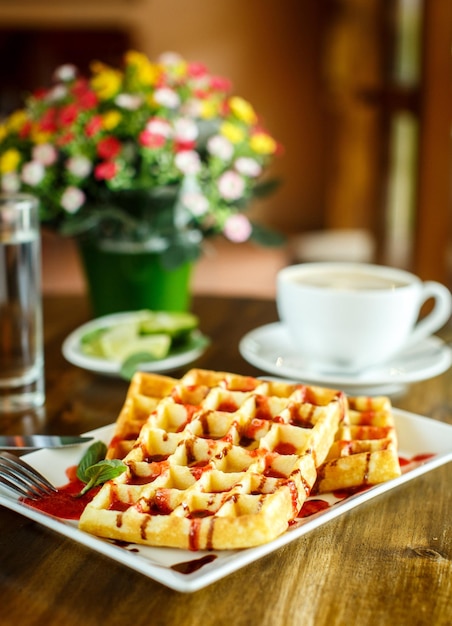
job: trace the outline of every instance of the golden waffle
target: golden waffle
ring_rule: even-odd
[[[329,452],[325,462],[318,470],[318,476],[314,491],[321,493],[366,486],[381,483],[396,477],[401,473],[398,456],[397,438],[390,400],[386,397],[370,397],[360,396],[347,399],[348,405],[346,416],[339,428],[336,435],[336,439]]]
[[[270,541],[285,531],[310,493],[317,476],[317,467],[323,463],[334,441],[336,432],[343,419],[346,408],[345,396],[341,392],[302,385],[264,381],[234,374],[193,369],[175,383],[157,375],[139,373],[135,375],[120,418],[122,434],[115,433],[116,444],[128,429],[127,424],[138,425],[142,420],[142,408],[147,405],[146,390],[149,391],[151,413],[144,423],[134,445],[124,459],[128,471],[106,483],[85,510],[80,521],[80,528],[96,535],[127,542],[192,549],[234,549],[254,546]],[[160,379],[164,391],[158,391]]]
[[[140,432],[143,425],[162,398],[171,393],[178,380],[166,376],[140,375],[135,375],[130,384],[124,404],[116,422],[113,437],[109,444],[106,459],[123,459],[132,448]]]

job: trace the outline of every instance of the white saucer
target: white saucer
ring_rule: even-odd
[[[357,374],[339,373],[324,373],[311,370],[307,361],[294,346],[284,326],[278,322],[259,327],[245,335],[240,342],[239,349],[243,358],[256,367],[279,377],[305,381],[314,384],[337,387],[347,392],[356,393],[388,394],[395,393],[406,384],[431,378],[447,370],[452,365],[452,350],[438,337],[432,336],[407,349],[383,365],[375,366]]]
[[[130,312],[116,313],[97,318],[84,324],[72,332],[64,341],[62,347],[62,352],[67,361],[83,369],[97,373],[112,376],[120,376],[120,364],[109,360],[84,354],[81,348],[81,338],[87,333],[105,327],[111,326],[118,322],[123,322],[136,317],[138,312]],[[182,367],[197,359],[205,351],[206,347],[196,347],[171,353],[165,358],[147,362],[140,365],[140,370],[150,372],[165,373]]]

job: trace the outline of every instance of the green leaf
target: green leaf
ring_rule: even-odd
[[[286,238],[283,234],[276,232],[261,225],[253,223],[252,238],[255,242],[261,245],[271,247],[275,247],[283,245],[286,241]]]
[[[85,469],[85,474],[88,479],[88,482],[78,495],[81,496],[91,489],[108,481],[118,476],[126,471],[127,467],[123,462],[117,459],[113,459],[111,460],[103,460]]]
[[[253,196],[257,198],[261,198],[275,192],[275,191],[281,184],[281,179],[274,178],[257,183],[253,189]]]
[[[87,472],[90,466],[94,465],[105,458],[107,447],[104,442],[98,441],[90,445],[90,446],[86,451],[78,465],[76,472],[77,478],[83,482],[88,482],[90,478]]]
[[[161,360],[160,358],[157,358],[148,352],[140,352],[134,354],[130,356],[121,364],[120,369],[120,373],[121,377],[127,380],[131,380],[139,365],[143,363]]]

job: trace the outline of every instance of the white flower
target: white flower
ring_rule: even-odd
[[[201,117],[202,107],[202,103],[199,99],[191,98],[181,105],[180,109],[183,114],[189,117],[193,118],[197,118]]]
[[[198,128],[196,124],[193,120],[186,118],[178,118],[174,124],[175,136],[176,140],[183,142],[188,142],[193,141],[197,138],[199,133]]]
[[[77,155],[79,156],[74,156],[68,159],[66,166],[69,172],[75,176],[79,178],[85,178],[89,175],[92,170],[92,164],[90,160],[82,155]]]
[[[12,193],[19,191],[20,187],[20,180],[18,176],[15,172],[11,172],[3,175],[1,181],[1,188],[3,192]]]
[[[75,187],[68,187],[63,193],[61,199],[61,204],[65,210],[69,213],[74,213],[78,211],[85,201],[85,194],[79,189]]]
[[[179,106],[180,102],[179,96],[176,92],[169,88],[164,87],[157,89],[154,93],[154,98],[157,103],[163,106],[171,109],[175,109]]]
[[[172,135],[172,129],[170,124],[166,120],[158,118],[153,118],[146,124],[146,128],[150,133],[168,138]]]
[[[248,157],[240,157],[234,162],[235,167],[239,173],[245,176],[254,177],[258,177],[262,172],[262,167],[255,159]]]
[[[61,100],[65,98],[67,94],[67,89],[65,85],[60,84],[50,89],[46,95],[45,99],[48,101],[53,102]]]
[[[43,179],[45,175],[45,169],[41,162],[35,161],[30,161],[23,166],[21,176],[23,182],[31,186],[35,186],[39,184]]]
[[[201,163],[200,158],[197,152],[190,150],[186,150],[180,152],[176,154],[175,159],[175,165],[180,171],[186,175],[195,175],[200,171],[201,167]]]
[[[69,64],[64,64],[57,68],[54,73],[54,80],[59,80],[64,82],[73,80],[77,74],[77,69],[75,65]]]
[[[248,240],[252,232],[252,227],[247,217],[242,214],[234,214],[227,219],[223,230],[224,235],[230,240],[237,243],[240,243]]]
[[[229,170],[222,174],[218,180],[218,188],[222,197],[227,200],[236,200],[242,197],[245,189],[245,183],[243,178],[238,174],[231,170]]]
[[[204,215],[208,211],[209,207],[209,202],[207,198],[200,192],[192,191],[193,192],[182,193],[181,198],[182,203],[193,215],[198,216]]]
[[[161,54],[158,58],[158,62],[164,65],[169,66],[176,66],[182,62],[183,62],[183,58],[179,53],[168,51]]]
[[[142,95],[135,94],[119,94],[115,99],[115,103],[120,107],[127,110],[133,111],[138,109],[142,105],[143,101]]]
[[[33,147],[32,154],[33,160],[43,164],[45,166],[49,166],[56,162],[58,154],[56,148],[52,144],[46,143],[48,144],[40,144]]]
[[[233,154],[234,150],[233,144],[225,137],[220,135],[216,135],[211,137],[208,141],[207,146],[209,153],[225,161],[230,160]]]

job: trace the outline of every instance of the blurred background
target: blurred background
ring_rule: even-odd
[[[205,63],[212,72],[232,79],[234,92],[250,101],[263,118],[266,127],[284,146],[284,154],[275,160],[270,173],[283,180],[277,192],[252,206],[262,221],[288,235],[288,244],[280,250],[263,250],[252,246],[221,243],[211,245],[196,271],[195,291],[225,291],[273,297],[275,271],[290,262],[325,259],[374,261],[411,269],[425,279],[435,279],[452,286],[451,188],[452,160],[451,125],[452,103],[452,69],[451,65],[452,1],[441,0],[203,0],[0,0],[0,117],[21,106],[24,92],[49,84],[55,67],[69,62],[86,71],[93,58],[117,65],[126,49],[141,50],[153,60],[164,51],[176,51],[189,60]],[[73,244],[46,233],[44,237],[44,288],[49,291],[84,289]]]

